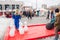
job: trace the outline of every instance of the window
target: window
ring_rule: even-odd
[[[16,5],[16,9],[19,9],[19,5]]]
[[[12,5],[9,5],[9,8],[12,9]]]
[[[0,3],[0,10],[2,10],[2,5]]]
[[[9,5],[7,3],[5,6],[5,10],[8,10],[9,9]]]
[[[15,5],[12,5],[12,9],[15,9]]]

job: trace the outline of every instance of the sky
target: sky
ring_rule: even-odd
[[[14,1],[23,1],[24,3],[24,5],[29,6],[33,6],[31,7],[36,8],[36,1],[37,1],[37,7],[38,9],[41,8],[42,3],[43,4],[47,4],[48,7],[54,5],[60,4],[60,0],[16,0]],[[4,1],[2,0],[0,0],[0,1]]]
[[[37,1],[37,8],[41,8],[42,3],[43,4],[47,4],[48,7],[54,5],[56,5],[60,3],[60,0],[19,0],[17,1],[23,1],[25,5],[32,6],[34,8],[36,8],[36,1]]]

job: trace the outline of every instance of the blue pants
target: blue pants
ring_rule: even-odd
[[[16,30],[17,29],[19,29],[19,20],[14,20]]]

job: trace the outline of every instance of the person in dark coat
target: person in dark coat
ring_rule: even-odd
[[[54,24],[55,28],[55,39],[53,40],[58,40],[59,36],[58,31],[59,33],[60,27],[60,15],[58,7],[55,11],[56,15],[56,19]]]
[[[11,12],[7,11],[5,14],[6,18],[11,18],[12,16]]]
[[[50,10],[49,12],[48,10],[47,19],[49,19],[50,14]]]
[[[23,15],[26,16],[27,16],[27,12],[25,11],[23,11]]]
[[[27,14],[28,20],[29,18],[32,19],[32,11],[28,11]]]

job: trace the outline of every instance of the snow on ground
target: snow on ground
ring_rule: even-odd
[[[0,40],[3,40],[5,34],[7,29],[9,26],[12,19],[4,18],[0,18]]]

